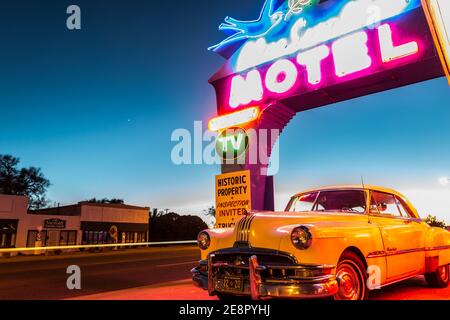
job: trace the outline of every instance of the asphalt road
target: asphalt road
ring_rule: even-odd
[[[144,300],[206,300],[211,299],[206,292],[193,286],[190,281],[190,269],[195,266],[199,258],[198,249],[194,246],[142,249],[135,249],[126,251],[90,254],[86,253],[71,256],[0,259],[0,300],[9,299],[66,299],[117,300],[137,299]],[[376,300],[450,300],[450,287],[446,289],[430,289],[422,277],[418,277],[373,292],[370,297]],[[76,265],[81,268],[82,276],[82,290],[68,290],[66,284],[68,276],[65,271],[69,265]]]
[[[0,300],[9,299],[15,300],[28,299],[38,299],[43,300],[64,299],[138,287],[152,285],[190,278],[190,269],[195,266],[199,258],[199,249],[195,246],[184,246],[182,247],[139,249],[133,249],[128,251],[100,253],[86,253],[70,256],[21,258],[0,259]],[[68,290],[66,283],[69,276],[66,272],[70,265],[78,265],[81,269],[81,290]]]

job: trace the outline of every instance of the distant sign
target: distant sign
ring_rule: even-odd
[[[46,219],[48,220],[44,220],[44,228],[47,229],[65,229],[66,227],[66,221],[61,219]]]
[[[110,237],[116,242],[118,242],[118,230],[117,226],[114,225],[110,227],[109,233]]]
[[[432,31],[435,42],[448,80],[450,85],[450,0],[422,0],[423,6],[425,10],[430,27]]]
[[[242,216],[247,214],[251,209],[251,194],[250,171],[237,172],[216,176],[216,228],[233,228]]]

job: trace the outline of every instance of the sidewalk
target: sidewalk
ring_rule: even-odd
[[[115,250],[106,250],[102,252],[98,252],[80,251],[63,253],[59,255],[44,255],[34,256],[32,255],[28,256],[0,257],[0,265],[9,263],[24,262],[44,261],[61,260],[73,258],[89,258],[93,256],[109,256],[130,254],[141,253],[150,253],[167,252],[185,250],[193,250],[197,249],[197,245],[179,245],[177,246],[164,246],[166,247],[159,246],[144,248],[123,249]]]

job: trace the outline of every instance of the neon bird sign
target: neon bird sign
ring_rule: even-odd
[[[232,33],[233,34],[218,44],[212,46],[208,49],[219,53],[227,47],[240,41],[245,41],[251,39],[258,39],[280,31],[284,27],[283,22],[289,21],[292,16],[297,15],[302,12],[305,7],[312,4],[315,0],[288,0],[287,5],[277,6],[278,0],[265,0],[262,10],[258,19],[249,21],[243,21],[228,17],[223,20],[226,22],[219,25],[219,30]]]
[[[260,16],[257,20],[249,21],[242,21],[234,19],[230,17],[225,17],[225,23],[223,23],[219,26],[219,30],[224,31],[229,31],[235,33],[218,44],[209,48],[209,50],[217,51],[237,41],[263,37],[268,34],[278,26],[282,21],[285,14],[281,11],[275,11],[275,2],[278,0],[266,0],[263,6]]]
[[[228,61],[210,81],[216,89],[219,113],[226,114],[257,105],[262,113],[270,105],[288,99],[294,110],[303,110],[436,77],[442,75],[442,69],[438,69],[437,56],[421,5],[420,0],[335,0],[319,1],[297,0],[266,0],[258,21],[239,21],[228,17],[219,29],[235,32],[230,37],[210,49],[227,57]],[[385,84],[377,83],[386,77]]]

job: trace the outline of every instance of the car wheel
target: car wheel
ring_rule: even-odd
[[[349,252],[345,252],[341,258],[336,269],[336,276],[339,286],[339,291],[334,297],[335,300],[366,300],[368,297],[368,290],[366,286],[367,274],[363,263],[356,254]]]
[[[447,265],[439,268],[434,272],[425,274],[425,278],[427,282],[431,287],[438,288],[446,288],[449,286],[450,280],[450,275],[449,271],[450,271],[449,265]]]

